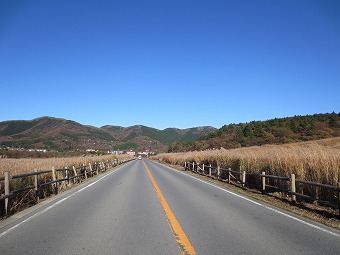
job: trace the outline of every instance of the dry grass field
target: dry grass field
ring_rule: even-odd
[[[235,170],[245,171],[249,173],[265,171],[268,174],[280,176],[285,176],[289,177],[291,173],[295,174],[297,178],[336,186],[340,179],[340,137],[332,138],[314,141],[295,143],[280,145],[268,145],[240,148],[227,150],[223,149],[219,150],[214,150],[174,153],[167,153],[154,156],[153,159],[161,159],[166,162],[172,164],[184,164],[185,161],[194,161],[198,163],[202,163],[216,165],[226,168],[230,167]]]
[[[21,159],[0,158],[0,176],[3,176],[4,171],[9,171],[11,175],[15,175],[25,173],[30,173],[34,171],[34,169],[41,170],[49,170],[55,167],[56,169],[74,166],[78,166],[86,164],[105,161],[110,160],[121,157],[123,156],[103,155],[105,156],[93,156],[79,157],[57,158],[35,158],[29,159],[25,158]]]

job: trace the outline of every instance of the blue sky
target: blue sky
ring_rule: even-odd
[[[50,116],[73,120],[83,124],[96,126],[111,125],[129,126],[139,124],[162,129],[169,127],[184,128],[209,125],[218,128],[226,124],[335,111],[340,113],[340,0],[256,0],[214,1],[187,0],[155,1],[51,0],[47,1],[13,0],[0,0],[0,86],[1,100],[0,121],[30,119],[42,116]]]

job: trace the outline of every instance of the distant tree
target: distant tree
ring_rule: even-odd
[[[254,124],[254,126],[253,133],[255,137],[262,137],[263,135],[263,129],[260,123],[258,123]]]
[[[299,131],[297,126],[297,122],[296,118],[291,118],[289,122],[289,126],[291,130],[295,133],[299,133],[297,132]]]
[[[334,111],[329,117],[329,126],[335,128],[336,128],[340,127],[339,122],[339,117]]]
[[[277,139],[279,143],[282,143],[286,141],[287,140],[293,140],[294,136],[294,134],[289,128],[283,127],[277,127],[273,129],[273,134]]]
[[[240,127],[236,133],[236,142],[237,142],[242,146],[244,146],[245,140],[244,131],[243,133],[242,127],[241,129]]]
[[[250,138],[254,137],[254,133],[251,125],[249,124],[248,124],[244,127],[243,131],[244,137],[248,137]]]

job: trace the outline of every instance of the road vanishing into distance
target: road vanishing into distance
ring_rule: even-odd
[[[141,254],[197,254],[201,255],[232,254],[340,254],[340,232],[275,208],[175,170],[148,160],[134,160],[62,193],[0,223],[0,254],[32,254],[36,255],[45,254],[114,254],[118,255]]]

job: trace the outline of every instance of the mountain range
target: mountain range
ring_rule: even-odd
[[[140,125],[128,127],[115,126],[107,125],[99,128],[94,126],[84,125],[71,120],[46,116],[30,120],[15,120],[0,122],[0,147],[4,148],[11,147],[29,149],[42,149],[62,151],[69,150],[84,150],[88,149],[99,150],[144,150],[148,149],[157,152],[162,152],[167,151],[169,145],[176,142],[189,142],[194,141],[200,137],[216,130],[216,128],[208,126],[185,129],[169,128],[162,130],[157,129]]]

